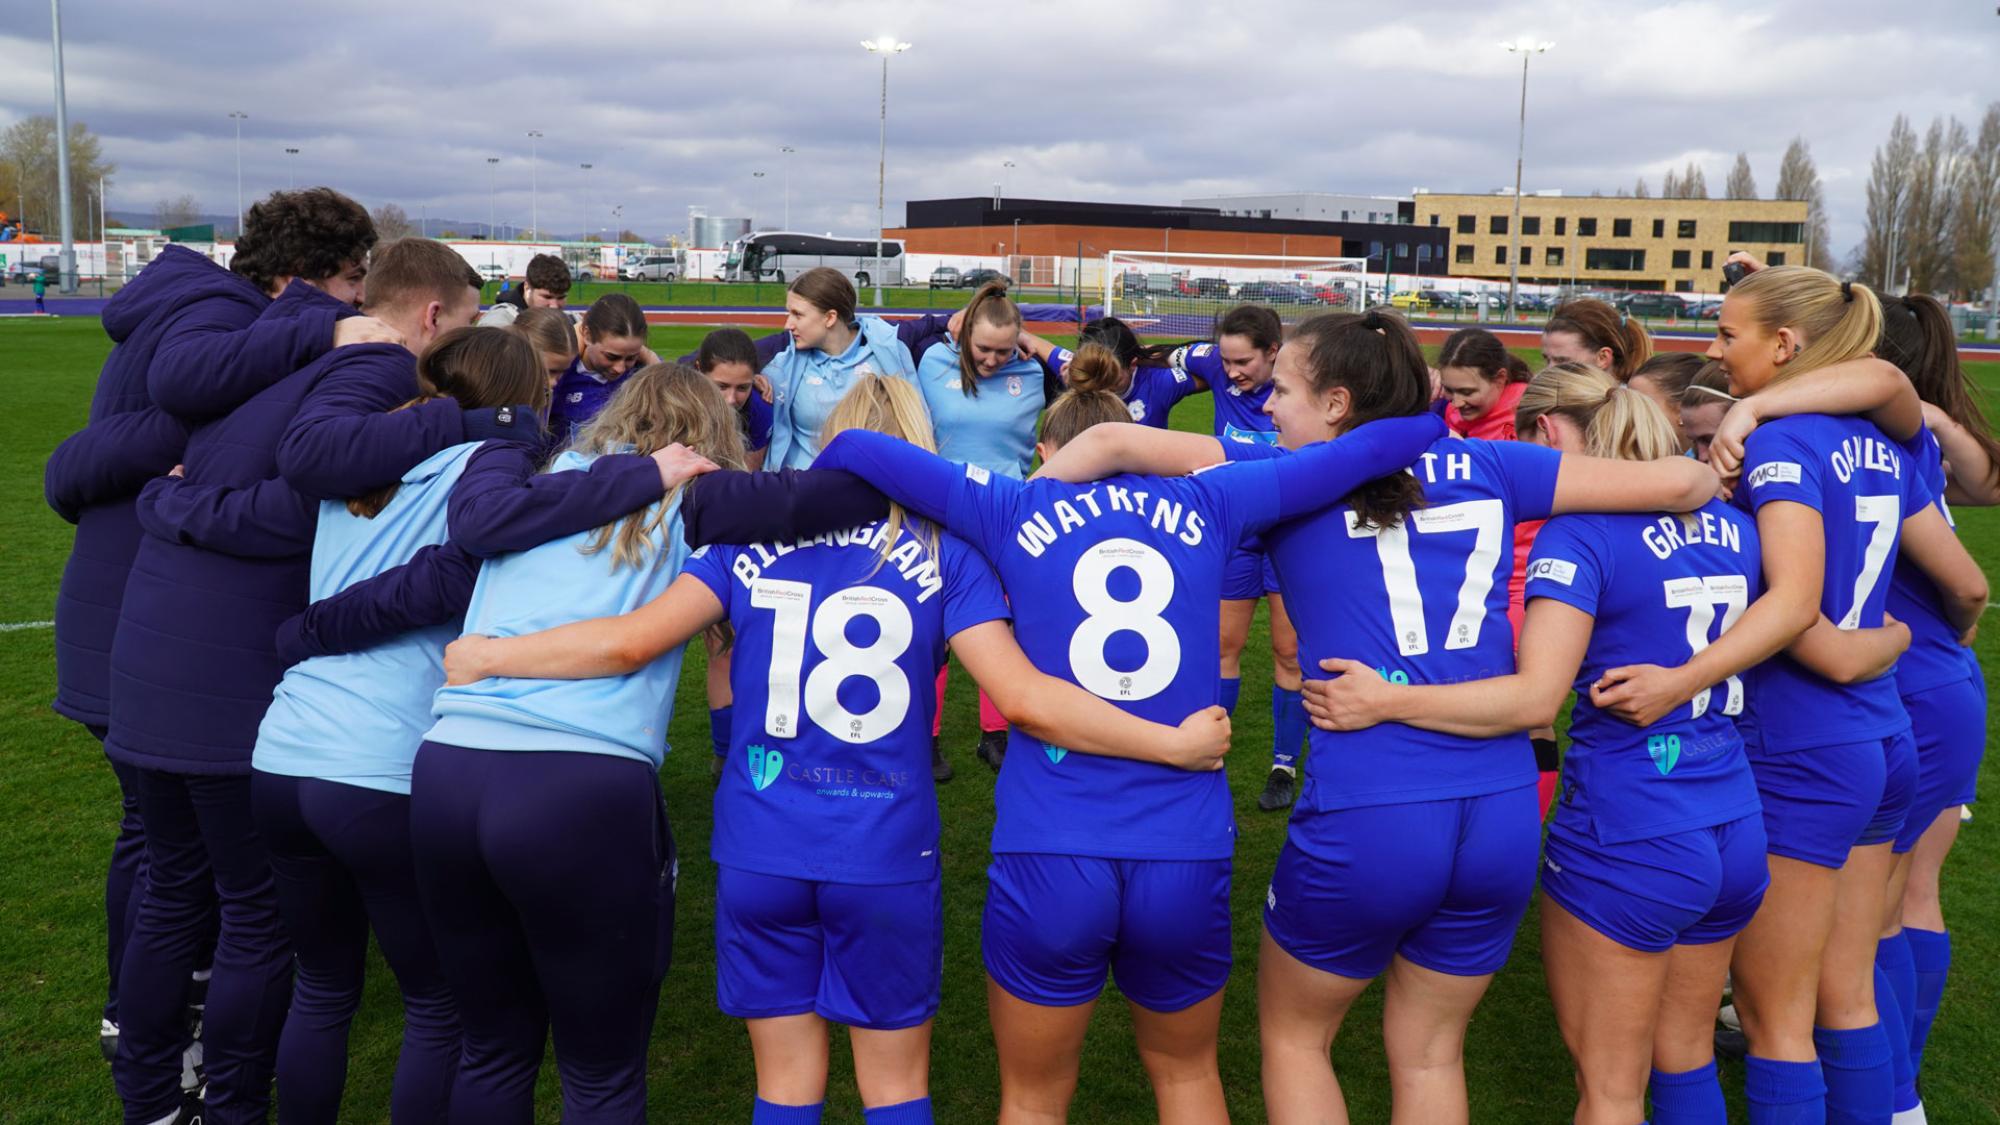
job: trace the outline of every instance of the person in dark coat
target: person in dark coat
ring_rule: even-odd
[[[113,1073],[131,1125],[168,1119],[178,1099],[178,997],[165,983],[186,976],[209,901],[221,901],[221,923],[206,1012],[207,1109],[213,1120],[261,1121],[267,1111],[276,1037],[288,1002],[291,961],[277,913],[269,862],[252,818],[248,769],[259,722],[285,666],[275,652],[275,625],[304,607],[320,490],[353,497],[384,486],[439,449],[506,431],[526,411],[506,407],[467,412],[448,398],[392,414],[380,413],[416,397],[414,354],[402,345],[373,343],[341,348],[281,377],[230,413],[191,432],[181,474],[154,479],[141,490],[135,509],[142,531],[111,652],[111,719],[105,752],[136,773],[151,873],[121,972],[121,1042]],[[403,239],[374,255],[365,308],[414,348],[471,321],[477,310],[477,276],[453,250],[429,239]],[[262,313],[261,321],[353,312],[322,291],[295,282]]]
[[[109,719],[109,651],[139,530],[132,504],[141,486],[180,462],[191,422],[227,412],[276,374],[287,374],[339,344],[394,338],[389,328],[370,318],[336,319],[332,312],[257,324],[258,316],[294,277],[356,302],[374,231],[365,209],[326,188],[275,194],[252,208],[229,269],[181,246],[168,246],[109,301],[101,320],[114,345],[95,388],[86,428],[57,447],[45,468],[45,495],[52,509],[78,527],[56,604],[56,712],[81,723],[102,742]],[[135,891],[143,879],[144,840],[131,772],[116,764],[124,808],[106,882],[108,986],[99,1037],[107,1058],[114,1054],[118,1035],[118,981],[125,937],[139,902]],[[152,386],[162,388],[186,418],[159,407]]]

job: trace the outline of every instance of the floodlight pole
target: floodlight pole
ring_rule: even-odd
[[[875,305],[879,308],[883,303],[882,278],[883,248],[885,229],[886,141],[886,117],[888,66],[889,57],[910,48],[911,44],[899,41],[894,36],[884,36],[874,40],[861,42],[867,51],[882,55],[882,66],[878,152],[878,230],[873,276]]]
[[[538,221],[538,141],[544,134],[539,131],[529,131],[527,135],[531,142],[531,224],[532,238],[539,240],[540,236]]]
[[[1555,44],[1548,42],[1538,42],[1523,36],[1516,41],[1502,45],[1507,51],[1520,53],[1522,57],[1522,70],[1517,149],[1516,183],[1514,192],[1513,215],[1510,225],[1510,282],[1507,315],[1510,320],[1518,315],[1521,210],[1525,133],[1525,113],[1529,59],[1532,55],[1544,52]]]
[[[242,121],[248,119],[248,114],[240,111],[231,111],[228,115],[233,121],[235,128],[235,149],[237,216],[236,238],[240,239],[244,222],[244,213],[242,183],[241,138]]]
[[[485,159],[489,166],[489,216],[487,238],[489,242],[494,240],[495,236],[494,218],[495,180],[499,158],[491,157]]]
[[[789,213],[789,204],[790,198],[789,179],[790,157],[796,151],[794,146],[781,146],[781,154],[783,158],[784,199],[783,216],[783,229],[790,230]]]
[[[57,148],[60,234],[61,240],[60,264],[61,278],[59,285],[60,292],[74,294],[78,289],[74,240],[74,221],[70,192],[70,165],[60,12],[60,0],[51,0],[56,144]]]

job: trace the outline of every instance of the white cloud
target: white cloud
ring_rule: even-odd
[[[1010,195],[1172,203],[1187,195],[1253,190],[1486,191],[1511,182],[1520,63],[1496,44],[1525,33],[1557,44],[1530,62],[1527,186],[1611,192],[1697,160],[1716,189],[1740,149],[1768,191],[1787,140],[1804,134],[1820,164],[1842,249],[1858,239],[1867,161],[1896,113],[1973,119],[2000,95],[2000,18],[1978,5],[1907,5],[1893,14],[1859,0],[1600,4],[1583,0],[1444,0],[1406,9],[1293,0],[1028,2],[997,6],[868,2],[665,5],[576,0],[555,9],[467,0],[301,6],[232,1],[196,7],[104,0],[65,11],[70,114],[98,131],[119,171],[112,206],[191,192],[213,213],[233,207],[236,169],[229,110],[244,109],[243,186],[252,197],[288,181],[283,147],[299,147],[298,177],[437,216],[484,221],[490,196],[502,221],[525,224],[532,205],[526,131],[540,129],[537,205],[544,226],[573,231],[586,220],[605,226],[621,204],[624,224],[656,237],[685,227],[687,206],[779,223],[788,161],[794,227],[859,231],[873,228],[880,63],[857,43],[887,30],[916,45],[890,63],[889,213],[896,225],[906,198],[987,194],[1005,171]],[[48,109],[45,29],[34,11],[0,37],[0,122]]]

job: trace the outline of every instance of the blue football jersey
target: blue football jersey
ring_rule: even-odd
[[[1880,627],[1903,518],[1934,500],[1908,453],[1863,417],[1808,414],[1777,419],[1761,426],[1748,440],[1743,471],[1747,500],[1754,510],[1778,500],[1799,503],[1821,512],[1825,548],[1825,577],[1820,606],[1823,614],[1842,629]],[[1884,738],[1908,727],[1894,675],[1855,685],[1835,685],[1781,653],[1758,667],[1750,678],[1760,750],[1777,752]]]
[[[1361,527],[1353,509],[1343,504],[1280,525],[1262,534],[1299,639],[1299,664],[1308,678],[1326,678],[1318,663],[1331,656],[1358,660],[1396,683],[1447,684],[1513,673],[1514,638],[1506,615],[1515,523],[1549,516],[1561,457],[1555,451],[1522,443],[1443,439],[1434,442],[1409,470],[1422,482],[1426,503],[1392,528]],[[1312,727],[1301,802],[1321,810],[1482,795],[1534,783],[1537,771],[1526,735],[1473,739],[1385,723],[1363,731],[1331,732]],[[1223,443],[1231,460],[1267,458],[1282,453],[1269,446]]]
[[[1899,692],[1904,695],[1950,684],[1980,673],[1973,651],[1960,643],[1958,634],[1944,615],[1941,598],[1933,582],[1916,566],[1899,553],[1892,572],[1886,610],[1912,630],[1912,643],[1895,668]],[[1941,451],[1934,436],[1926,429],[1905,450],[1910,468],[1919,475],[1946,520],[1955,528],[1955,521],[1944,498],[1946,484]]]
[[[952,634],[1009,615],[998,580],[984,559],[955,537],[935,534],[928,524],[906,524],[878,563],[889,528],[877,523],[801,542],[704,547],[686,566],[726,606],[735,637],[730,676],[734,697],[730,755],[715,794],[711,857],[719,864],[777,876],[851,883],[898,883],[930,878],[938,869],[939,818],[930,766],[936,678]]]
[[[948,524],[993,561],[1012,600],[1020,643],[1037,667],[1149,720],[1172,725],[1218,700],[1219,588],[1223,564],[1242,537],[1276,511],[1275,487],[1229,488],[1230,469],[1173,480],[1121,475],[1088,485],[1008,480],[968,467],[949,493]],[[1113,858],[1218,859],[1233,855],[1235,828],[1225,773],[1189,772],[1151,763],[1079,754],[1041,743],[1015,729],[996,788],[995,852],[1038,852]]]
[[[1556,600],[1592,615],[1595,624],[1574,685],[1576,696],[1570,727],[1572,744],[1563,761],[1563,815],[1588,826],[1602,844],[1616,844],[1720,824],[1759,812],[1758,793],[1733,718],[1744,710],[1746,689],[1737,677],[1709,687],[1647,728],[1637,728],[1592,706],[1589,687],[1610,668],[1639,664],[1675,666],[1685,663],[1731,627],[1760,592],[1761,559],[1755,525],[1747,516],[1719,500],[1689,514],[1564,514],[1541,526],[1527,568],[1526,598]]]
[[[1131,383],[1123,397],[1132,420],[1156,428],[1167,428],[1172,408],[1184,398],[1198,391],[1196,384],[1185,371],[1142,365],[1134,368]],[[1071,350],[1059,346],[1054,349],[1046,366],[1053,370],[1059,379],[1066,379],[1067,366],[1075,356]]]
[[[1246,392],[1237,387],[1227,376],[1226,368],[1216,345],[1207,342],[1182,346],[1171,353],[1170,362],[1173,371],[1202,378],[1208,385],[1214,400],[1213,435],[1224,442],[1276,444],[1278,439],[1274,421],[1262,411],[1274,385],[1268,380],[1260,387]]]

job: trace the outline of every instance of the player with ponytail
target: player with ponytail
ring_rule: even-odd
[[[1602,301],[1590,298],[1579,298],[1556,305],[1543,329],[1541,349],[1546,363],[1578,362],[1598,367],[1622,382],[1629,380],[1653,354],[1652,342],[1643,325]]]

